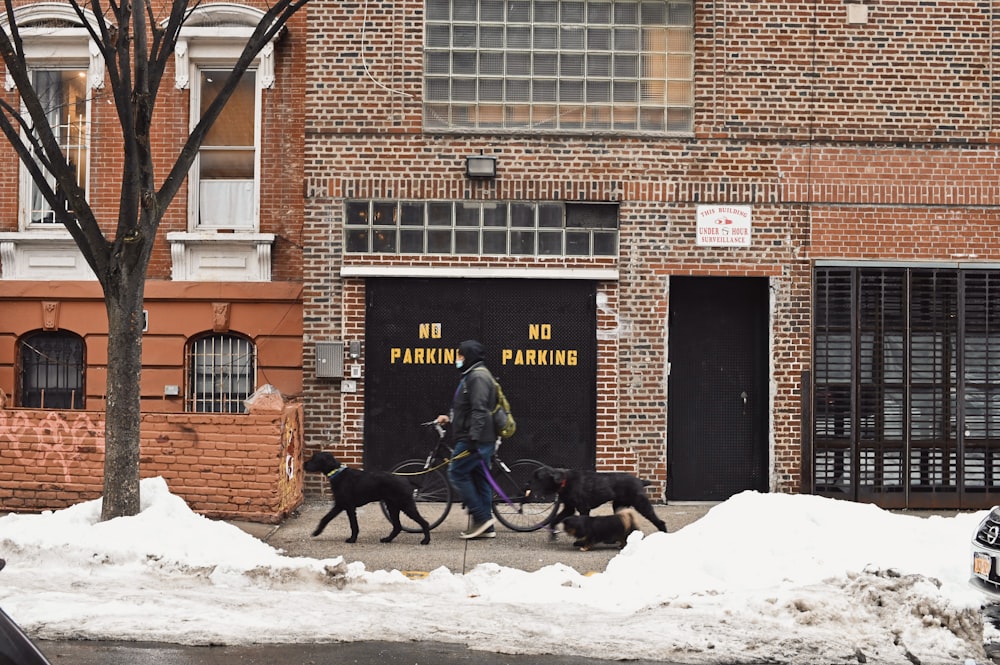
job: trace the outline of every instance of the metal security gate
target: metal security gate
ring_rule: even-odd
[[[668,500],[723,500],[740,491],[751,489],[765,492],[768,486],[767,463],[768,392],[767,388],[769,299],[767,280],[762,278],[672,277],[670,281],[668,448]]]
[[[502,384],[518,424],[517,434],[504,443],[505,458],[531,457],[556,466],[594,469],[596,453],[596,290],[594,282],[558,280],[374,279],[367,280],[365,376],[365,467],[384,469],[425,450],[419,424],[448,411],[460,374],[454,365],[454,351],[462,340],[476,338],[487,347],[486,364]]]
[[[875,503],[886,508],[986,508],[1000,501],[1000,272],[951,268],[882,268],[822,267],[815,271],[814,340],[813,466],[815,493]]]

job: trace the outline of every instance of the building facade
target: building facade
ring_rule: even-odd
[[[282,423],[291,422],[303,445],[278,445],[272,456],[283,500],[252,510],[259,518],[287,509],[300,448],[329,448],[351,464],[380,469],[426,452],[424,422],[447,410],[459,380],[453,352],[463,338],[481,339],[520,424],[504,458],[532,457],[556,466],[630,471],[652,481],[651,495],[665,500],[720,500],[744,490],[815,493],[895,507],[981,508],[999,502],[994,462],[1000,459],[1000,188],[997,183],[995,4],[966,2],[702,2],[695,0],[405,0],[377,5],[312,0],[257,62],[204,148],[183,195],[168,212],[149,271],[143,381],[144,439],[149,467],[167,472],[182,447],[191,497],[199,479],[211,478],[211,460],[193,463],[204,437],[219,450],[238,449],[250,431],[266,430],[264,447],[290,440]],[[97,493],[66,460],[97,453],[106,361],[106,317],[99,286],[15,159],[0,160],[0,439],[17,460],[61,460],[38,501]],[[54,119],[94,207],[112,220],[117,209],[115,118],[80,20],[57,3],[27,3],[18,10],[36,80],[53,101]],[[207,3],[193,12],[158,107],[163,130],[156,146],[166,165],[261,12],[253,4]],[[276,430],[244,411],[246,398],[266,385],[302,400],[302,416],[276,415]],[[26,484],[0,483],[5,499],[24,496]],[[220,515],[230,510],[211,499],[202,509]],[[17,89],[7,82],[4,99],[17,105]],[[321,478],[312,478],[306,492],[322,493]],[[239,481],[220,481],[237,498]]]
[[[507,457],[534,457],[551,464],[633,472],[655,482],[654,495],[671,500],[720,500],[742,490],[811,492],[892,506],[984,507],[997,502],[994,462],[1000,434],[1000,249],[996,90],[995,3],[951,2],[703,2],[692,0],[416,0],[359,6],[317,0],[309,9],[304,282],[304,387],[307,445],[331,447],[353,463],[382,467],[422,452],[420,423],[446,411],[459,376],[451,364],[458,341],[479,337],[520,421]]]
[[[185,186],[164,217],[148,271],[141,393],[143,414],[142,472],[166,476],[196,507],[214,514],[242,514],[265,519],[293,507],[302,495],[288,489],[290,471],[283,450],[302,435],[300,420],[272,407],[273,418],[247,415],[246,399],[266,385],[291,398],[301,393],[304,93],[305,15],[293,20],[250,68],[204,143]],[[103,450],[103,415],[107,369],[107,318],[102,291],[85,260],[9,147],[0,146],[6,157],[0,161],[0,415],[0,436],[5,456],[23,460],[54,460],[55,475],[21,478],[35,466],[17,463],[0,488],[0,504],[18,509],[47,507],[99,496],[101,467],[90,458]],[[15,14],[37,92],[51,106],[51,124],[107,234],[113,233],[117,220],[121,160],[120,128],[104,66],[84,26],[68,3],[21,3]],[[189,15],[157,102],[153,151],[163,176],[264,13],[265,4],[202,3]],[[222,479],[215,467],[227,451],[243,451],[246,461],[233,478]],[[3,100],[16,108],[20,102],[14,80],[8,75]],[[259,502],[263,471],[274,496]],[[191,457],[199,448],[207,458],[192,467]],[[237,488],[249,488],[252,498],[234,496]],[[33,479],[44,493],[26,493]]]

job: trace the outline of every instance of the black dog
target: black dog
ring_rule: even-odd
[[[543,467],[534,472],[530,490],[546,493],[556,492],[563,508],[548,525],[553,529],[576,511],[581,515],[589,515],[589,511],[611,500],[615,512],[624,507],[633,507],[661,531],[667,532],[666,524],[656,515],[644,489],[650,483],[625,472],[595,472]]]
[[[329,452],[319,451],[303,464],[306,471],[323,473],[328,476],[334,497],[334,506],[320,521],[312,536],[318,536],[330,521],[343,511],[347,511],[352,535],[344,542],[355,543],[359,530],[356,512],[356,507],[377,501],[385,502],[393,529],[389,535],[379,540],[384,543],[390,542],[403,530],[398,517],[401,511],[420,525],[424,534],[421,545],[430,543],[430,526],[417,510],[410,486],[403,478],[386,472],[357,470],[344,466]]]
[[[598,543],[613,544],[617,543],[621,547],[625,546],[628,535],[634,531],[639,530],[638,524],[639,514],[631,508],[625,508],[618,511],[613,515],[592,517],[588,515],[573,516],[567,517],[563,523],[564,531],[576,538],[574,546],[579,547],[581,551],[589,551],[593,545]]]

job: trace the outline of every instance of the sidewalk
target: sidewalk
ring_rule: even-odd
[[[362,561],[367,570],[399,570],[418,577],[443,566],[455,573],[467,572],[480,563],[494,563],[531,572],[556,563],[568,565],[582,573],[601,572],[619,550],[613,546],[599,546],[588,552],[582,552],[572,546],[572,540],[563,534],[553,541],[546,530],[525,533],[513,532],[497,523],[497,538],[467,541],[457,536],[467,526],[468,520],[464,510],[456,503],[445,522],[431,532],[431,544],[419,546],[420,535],[403,532],[390,544],[378,542],[392,529],[377,504],[368,504],[358,510],[359,531],[358,543],[343,543],[350,532],[347,514],[340,514],[317,539],[310,536],[320,519],[332,505],[330,500],[310,499],[279,525],[236,522],[232,523],[290,556],[317,558],[343,557],[347,562]],[[655,506],[656,512],[672,533],[702,517],[716,504],[684,503]],[[654,526],[642,519],[641,528],[647,535],[655,532]],[[610,513],[610,504],[594,511],[594,515]]]

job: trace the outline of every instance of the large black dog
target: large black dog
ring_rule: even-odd
[[[347,513],[352,534],[344,542],[351,543],[356,542],[359,530],[356,512],[358,506],[377,501],[385,502],[393,529],[389,535],[379,540],[384,543],[390,542],[403,530],[398,517],[401,511],[420,525],[424,534],[421,545],[430,543],[430,526],[417,510],[410,486],[405,479],[387,472],[358,470],[343,466],[330,452],[318,451],[303,465],[306,471],[323,473],[329,477],[334,503],[333,507],[320,521],[312,536],[318,536],[330,521],[343,511]]]
[[[611,500],[615,512],[625,507],[632,507],[663,532],[667,531],[665,523],[656,515],[644,489],[650,483],[625,472],[597,472],[544,467],[535,471],[531,483],[531,490],[549,493],[556,492],[563,507],[548,525],[553,529],[561,522],[576,512],[582,515],[589,515],[589,511]]]

